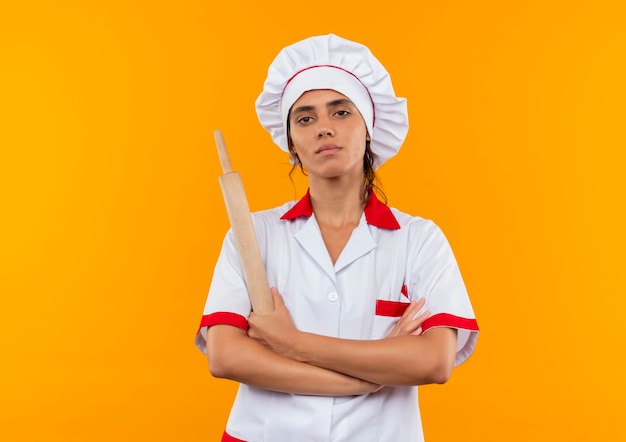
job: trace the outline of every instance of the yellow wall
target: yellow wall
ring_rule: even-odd
[[[138,1],[0,0],[0,300],[0,439],[10,441],[214,441],[220,436],[236,385],[210,378],[202,355],[192,346],[221,239],[228,225],[218,186],[219,166],[211,132],[223,130],[235,166],[242,174],[252,209],[273,207],[306,191],[299,178],[295,191],[287,177],[287,161],[258,124],[253,105],[272,57],[284,46],[304,37],[331,32],[367,44],[391,72],[397,93],[408,98],[412,129],[400,154],[379,171],[391,205],[435,220],[447,233],[462,268],[482,330],[474,356],[456,371],[448,385],[423,387],[421,399],[428,441],[613,441],[626,439],[626,408],[622,334],[625,305],[625,189],[626,15],[623,1],[386,1],[374,6],[366,2],[292,2]]]

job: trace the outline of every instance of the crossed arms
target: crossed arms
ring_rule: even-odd
[[[386,385],[417,385],[433,383],[445,383],[450,377],[454,364],[456,348],[456,330],[449,328],[434,328],[421,335],[421,324],[429,315],[428,310],[418,315],[424,304],[424,299],[412,302],[386,338],[377,340],[355,340],[336,338],[303,332],[296,329],[281,296],[272,288],[275,308],[271,314],[250,314],[248,334],[239,328],[228,325],[217,325],[210,327],[207,333],[207,352],[211,374],[216,377],[230,379],[259,388],[287,393],[331,396],[364,394],[377,391]]]

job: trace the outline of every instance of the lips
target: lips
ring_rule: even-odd
[[[340,150],[340,147],[336,145],[332,144],[327,144],[322,146],[315,152],[319,154],[324,153],[331,153],[335,151]]]

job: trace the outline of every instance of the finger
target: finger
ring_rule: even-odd
[[[402,333],[409,333],[415,328],[412,324],[413,318],[418,312],[417,304],[415,301],[411,301],[400,318],[399,318],[392,331],[392,335],[396,335]]]
[[[424,306],[426,301],[424,297],[422,297],[417,300],[418,301],[412,300],[402,316],[402,318],[408,318],[409,320],[413,320],[417,314]]]
[[[416,304],[419,308],[420,309],[424,307],[426,301],[425,297],[421,297],[417,300]]]
[[[418,315],[418,312],[416,312],[414,317],[404,319],[399,325],[404,332],[408,334],[421,334],[421,331],[417,332],[419,330],[421,330],[422,323],[428,318],[430,314],[430,310],[426,310]]]
[[[276,312],[280,310],[285,308],[284,306],[284,302],[278,291],[276,287],[271,287],[271,291],[274,307],[274,312]]]
[[[413,314],[410,319],[415,319],[420,311],[424,308],[426,300],[423,297],[418,299],[415,303],[414,309],[412,309]]]
[[[253,327],[249,327],[247,331],[248,338],[249,337],[253,339],[256,339],[258,337],[256,333],[254,328]]]
[[[407,307],[401,317],[400,320],[411,318],[420,310],[418,308],[416,311],[417,305],[416,301],[410,301],[409,305]]]
[[[420,323],[420,324],[430,316],[430,310],[426,309],[428,310],[425,310],[420,314],[414,317],[413,320],[414,321]]]
[[[284,303],[282,296],[281,296],[276,287],[271,287],[271,291],[275,306],[277,304],[282,306]]]

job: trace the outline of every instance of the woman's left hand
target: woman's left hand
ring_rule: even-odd
[[[425,298],[421,298],[417,301],[411,301],[409,305],[390,333],[387,337],[392,337],[408,335],[420,335],[422,332],[422,324],[430,315],[430,310],[425,310],[420,313],[425,304]]]
[[[274,305],[274,311],[266,314],[259,314],[252,312],[248,320],[248,336],[262,344],[266,347],[281,355],[289,357],[289,350],[296,339],[298,332],[285,305],[282,297],[278,292],[276,288],[272,287],[271,289]]]

